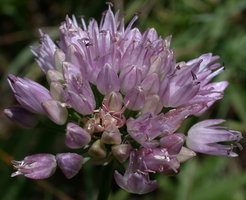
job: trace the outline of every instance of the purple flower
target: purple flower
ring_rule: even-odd
[[[48,90],[41,85],[29,79],[25,78],[20,78],[10,74],[9,76],[8,74],[8,81],[13,92],[17,100],[22,106],[23,107],[29,111],[35,113],[44,114],[45,112],[41,105],[42,103],[43,102],[47,100],[52,98],[50,95]]]
[[[11,107],[7,109],[4,109],[4,113],[9,119],[26,128],[32,128],[36,126],[38,122],[36,116],[32,113],[21,107]]]
[[[163,147],[167,150],[170,155],[175,155],[179,154],[180,151],[183,146],[185,138],[185,135],[180,133],[176,133],[176,134],[169,135],[161,138],[160,141],[160,146]]]
[[[83,157],[75,153],[61,153],[56,155],[56,158],[58,166],[59,166],[66,177],[67,178],[69,179],[73,177],[78,173],[82,166],[83,161]]]
[[[17,169],[17,171],[13,173],[12,173],[11,177],[17,176],[19,175],[23,175],[28,178],[35,179],[45,179],[50,177],[55,172],[56,168],[56,160],[54,155],[48,154],[33,154],[35,155],[28,156],[23,159],[25,160],[19,161],[12,161],[13,164],[15,169]]]
[[[191,128],[188,132],[188,137],[186,143],[189,148],[197,152],[208,154],[225,156],[234,157],[238,156],[233,150],[234,147],[238,147],[241,148],[240,144],[238,144],[239,140],[243,138],[240,132],[236,131],[230,130],[226,127],[220,126],[214,126],[216,125],[225,122],[225,120],[219,119],[212,119],[210,120],[205,120],[196,124],[193,126]],[[220,142],[235,142],[235,144],[223,144]]]
[[[88,81],[80,76],[78,71],[75,68],[74,71],[70,71],[69,67],[70,68],[74,67],[72,66],[68,66],[64,68],[64,73],[67,73],[66,76],[67,85],[66,89],[66,93],[64,98],[66,103],[72,107],[78,112],[84,115],[88,114],[92,114],[95,107],[95,98]]]
[[[58,48],[57,47],[48,35],[43,33],[44,32],[40,31],[41,39],[40,38],[40,43],[41,45],[37,47],[31,47],[32,51],[36,58],[36,61],[40,67],[45,73],[49,70],[52,69],[56,69],[55,64],[54,54]]]
[[[153,172],[153,173],[157,172],[164,173],[171,170],[177,173],[180,166],[180,164],[175,155],[170,155],[167,149],[165,148],[142,148],[140,149],[139,150],[139,154],[146,166],[146,171]]]
[[[113,14],[110,3],[108,10],[104,13],[100,23],[93,19],[86,23],[82,17],[80,25],[74,16],[71,20],[68,16],[60,27],[60,40],[55,44],[48,35],[41,32],[41,38],[39,47],[32,47],[37,63],[45,74],[50,87],[50,91],[38,84],[28,79],[24,79],[9,75],[8,80],[17,100],[25,110],[21,112],[17,110],[4,110],[8,116],[19,123],[31,126],[32,121],[27,110],[34,113],[45,114],[58,125],[64,125],[68,120],[65,143],[71,149],[83,148],[83,153],[90,158],[90,163],[106,165],[115,157],[121,163],[129,161],[124,176],[116,170],[114,176],[117,184],[122,188],[131,193],[143,194],[153,191],[157,186],[157,182],[150,180],[149,173],[175,174],[179,171],[180,163],[187,161],[197,154],[193,151],[217,155],[226,155],[232,157],[238,155],[232,151],[235,146],[241,147],[238,143],[242,136],[240,132],[229,130],[217,125],[225,120],[206,120],[195,125],[188,131],[188,137],[181,133],[176,133],[185,119],[193,115],[200,115],[217,101],[223,97],[223,93],[229,82],[224,81],[218,82],[209,82],[225,69],[218,61],[219,57],[208,53],[186,62],[176,62],[174,50],[170,48],[171,37],[161,38],[153,28],[149,29],[142,33],[138,28],[132,28],[138,16],[134,16],[127,26],[124,25],[124,19],[120,19],[119,12]],[[47,177],[53,172],[56,161],[48,154],[37,154],[45,156],[30,164],[29,157],[23,161],[14,163],[18,171],[13,176],[21,174],[31,177]],[[57,163],[67,178],[71,178],[77,174],[82,165],[83,157],[74,153],[56,154]],[[189,148],[184,147],[185,140]]]
[[[128,166],[124,175],[123,177],[118,171],[115,171],[114,176],[116,183],[123,189],[131,193],[139,194],[143,194],[148,193],[156,189],[157,187],[157,182],[155,181],[151,181],[149,178],[148,172],[146,172],[146,167],[141,157],[138,157],[138,156],[135,151],[131,151],[130,158]]]
[[[120,85],[120,81],[118,76],[116,72],[113,67],[109,64],[106,63],[102,68],[99,73],[96,81],[97,87],[100,92],[105,95],[110,93],[111,92],[115,91],[119,91]]]
[[[91,138],[90,134],[81,127],[73,123],[68,123],[67,125],[66,132],[66,136],[65,143],[69,148],[76,149],[81,148],[90,142]]]
[[[103,101],[102,103],[104,108],[109,111],[113,111],[117,112],[121,110],[123,105],[123,98],[121,94],[122,93],[116,92],[112,92],[110,93],[104,97]]]
[[[150,113],[145,113],[138,118],[136,119],[131,118],[127,120],[127,130],[131,137],[144,147],[152,147],[157,145],[157,143],[153,140],[164,132],[165,128],[163,122],[163,114],[156,116]]]
[[[58,101],[51,99],[46,101],[45,100],[42,104],[42,107],[46,113],[49,118],[54,122],[59,125],[61,125],[65,124],[68,116],[68,112],[65,106]]]

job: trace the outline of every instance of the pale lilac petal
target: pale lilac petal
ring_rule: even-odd
[[[239,146],[241,145],[237,143],[242,139],[242,135],[241,133],[237,131],[229,130],[228,128],[221,126],[214,126],[216,125],[225,122],[225,120],[221,119],[213,119],[209,120],[205,120],[196,124],[189,129],[188,133],[188,137],[186,143],[189,148],[197,152],[208,154],[217,155],[222,155],[232,157],[238,155],[234,153],[233,150],[234,147],[241,147]],[[217,144],[220,142],[231,142],[231,144]]]

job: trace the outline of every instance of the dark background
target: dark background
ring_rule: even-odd
[[[84,166],[82,171],[73,179],[67,180],[59,170],[50,179],[39,181],[30,180],[23,177],[9,178],[13,170],[10,164],[11,159],[21,160],[27,155],[40,152],[55,153],[68,151],[63,143],[64,137],[64,127],[58,127],[44,117],[39,119],[42,121],[37,128],[30,130],[23,129],[10,122],[2,113],[3,108],[16,104],[5,77],[9,72],[22,77],[27,77],[44,84],[45,78],[35,62],[33,56],[30,51],[29,46],[37,44],[39,38],[38,33],[39,28],[50,35],[55,41],[58,37],[58,27],[67,14],[78,16],[83,15],[87,21],[91,17],[100,19],[102,12],[107,9],[105,1],[95,0],[88,1],[84,0],[77,1],[65,0],[0,0],[0,95],[0,110],[0,199],[7,200],[50,200],[59,199],[63,200],[82,199],[94,200],[96,196],[101,172],[101,167]],[[136,24],[142,31],[149,27],[154,27],[162,37],[173,35],[172,47],[175,49],[177,61],[191,59],[208,52],[221,56],[221,62],[225,63],[226,71],[215,80],[228,80],[230,84],[225,93],[225,97],[217,103],[201,117],[186,120],[181,131],[186,132],[193,123],[199,120],[211,118],[226,118],[228,127],[241,131],[244,135],[246,131],[246,26],[246,0],[131,0],[127,1],[113,0],[115,10],[121,9],[121,14],[125,16],[127,22],[137,12],[141,12],[140,17]],[[181,172],[175,177],[156,176],[160,186],[158,190],[150,194],[141,196],[131,195],[120,189],[114,183],[110,199],[115,200],[151,199],[180,200],[246,200],[246,169],[246,151],[241,151],[239,158],[229,158],[201,155],[181,166]],[[244,139],[241,145],[245,145]]]

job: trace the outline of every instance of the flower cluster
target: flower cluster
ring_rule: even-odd
[[[14,167],[18,170],[11,176],[22,175],[34,179],[42,179],[51,176],[58,165],[64,173],[67,178],[72,178],[81,168],[86,156],[90,163],[106,165],[113,160],[117,160],[127,166],[124,176],[116,170],[114,176],[116,183],[122,188],[131,193],[143,194],[153,191],[157,186],[157,182],[149,177],[150,173],[174,174],[179,171],[180,163],[184,162],[195,156],[196,152],[233,157],[238,156],[232,149],[240,146],[239,142],[242,137],[240,132],[230,130],[225,127],[215,126],[225,121],[220,119],[208,120],[197,123],[189,130],[187,135],[177,132],[183,121],[191,115],[200,115],[205,111],[216,101],[223,97],[223,92],[228,85],[227,81],[217,82],[209,82],[225,68],[218,63],[219,57],[208,53],[187,62],[176,62],[174,55],[174,50],[170,48],[171,37],[161,38],[153,28],[147,30],[143,33],[132,26],[139,17],[135,16],[126,27],[118,12],[113,14],[110,4],[108,9],[103,15],[100,25],[92,18],[87,25],[82,17],[80,26],[75,18],[67,17],[60,27],[60,39],[55,44],[48,35],[41,32],[40,45],[31,49],[39,66],[46,75],[49,86],[49,90],[32,80],[9,75],[8,80],[11,88],[20,106],[5,109],[5,114],[11,119],[25,127],[31,128],[38,124],[34,114],[47,115],[53,122],[59,125],[66,125],[65,145],[71,149],[81,149],[81,155],[73,153],[61,153],[55,156],[51,154],[38,154],[25,157],[23,161],[13,161]]]

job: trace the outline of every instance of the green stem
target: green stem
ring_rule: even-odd
[[[109,196],[111,189],[112,178],[113,178],[114,161],[111,161],[108,165],[104,166],[103,165],[102,174],[100,185],[99,188],[99,192],[97,200],[107,200]]]

